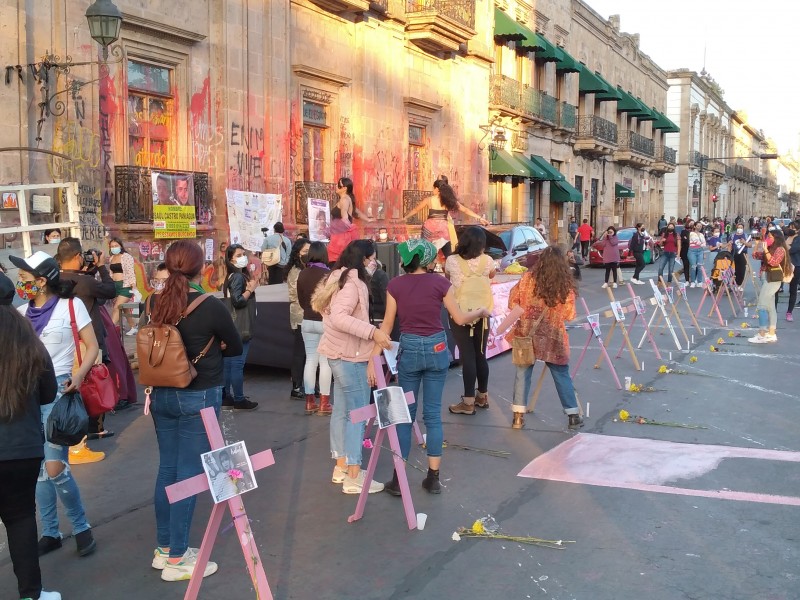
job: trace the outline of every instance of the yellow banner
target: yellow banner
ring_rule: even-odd
[[[166,206],[156,205],[153,207],[154,229],[154,239],[171,239],[192,238],[196,238],[196,211],[194,206]]]

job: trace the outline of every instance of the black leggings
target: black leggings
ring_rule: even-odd
[[[477,391],[483,393],[488,392],[489,367],[486,355],[486,349],[488,338],[488,325],[484,319],[477,322],[474,327],[457,325],[451,318],[450,323],[451,330],[459,350],[459,358],[462,368],[464,388],[464,396],[468,398],[475,398],[477,378]]]
[[[609,275],[613,273],[613,282],[616,283],[618,282],[617,277],[617,271],[619,264],[617,261],[612,263],[604,263],[605,269],[605,283],[609,283]]]
[[[635,271],[633,277],[633,279],[639,280],[640,275],[645,266],[644,253],[640,251],[636,252],[632,252],[635,259]]]
[[[293,388],[302,388],[304,381],[304,371],[306,359],[305,347],[302,335],[301,327],[299,326],[293,330],[294,341],[291,371],[292,380],[293,384]]]
[[[35,490],[41,464],[41,458],[0,461],[0,519],[4,523],[7,533],[10,556],[17,579],[20,598],[39,597],[42,589],[38,550],[36,513]]]
[[[682,253],[680,257],[682,264],[683,268],[683,272],[684,278],[686,283],[691,283],[690,278],[690,264],[688,256],[688,253]]]
[[[737,286],[742,286],[745,278],[746,273],[747,257],[744,253],[734,253],[734,259],[735,281]]]
[[[787,310],[788,313],[792,313],[796,303],[797,297],[798,284],[800,281],[800,267],[795,266],[794,274],[792,279],[789,285],[789,302]]]

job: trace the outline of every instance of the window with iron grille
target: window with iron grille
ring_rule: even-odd
[[[424,150],[426,142],[426,127],[421,125],[409,124],[409,131],[407,189],[412,190],[423,189],[425,184],[423,180],[424,164]]]

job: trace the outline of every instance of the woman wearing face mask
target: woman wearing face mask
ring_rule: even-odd
[[[112,319],[115,325],[119,325],[120,313],[120,308],[123,304],[131,302],[133,291],[136,287],[135,262],[133,256],[126,251],[122,242],[119,238],[111,238],[109,245],[110,258],[109,263],[109,269],[117,290],[117,296],[112,311]],[[129,329],[126,335],[132,336],[136,334],[138,330],[130,311],[125,310]]]
[[[60,229],[46,229],[44,232],[44,239],[45,243],[58,245],[61,240],[61,233]]]
[[[303,401],[304,371],[306,356],[301,326],[303,319],[303,310],[298,300],[297,284],[299,275],[305,266],[309,249],[310,242],[306,237],[294,241],[286,267],[286,273],[285,277],[287,284],[290,303],[290,324],[293,334],[293,356],[291,368],[292,388],[290,398]]]
[[[690,275],[689,246],[689,236],[694,230],[694,221],[689,219],[684,222],[684,229],[679,233],[680,238],[679,255],[682,264],[682,268],[679,274],[683,274],[687,284],[691,284],[692,282]]]
[[[641,273],[645,266],[644,253],[646,246],[646,242],[645,229],[643,223],[637,223],[635,231],[629,243],[629,248],[635,259],[635,269],[633,277],[631,279],[631,283],[638,285],[645,284],[639,278]]]
[[[753,245],[750,236],[745,234],[744,227],[741,222],[737,224],[736,229],[731,238],[732,250],[734,259],[735,281],[740,290],[743,290],[743,285],[747,267],[747,249]]]
[[[242,355],[224,357],[224,381],[222,409],[251,410],[256,409],[259,403],[251,401],[244,395],[243,382],[243,373],[253,329],[256,323],[256,304],[255,291],[259,282],[251,278],[248,268],[248,258],[245,250],[240,244],[231,244],[226,251],[226,261],[227,275],[223,288],[224,297],[230,297],[234,320],[242,340]],[[244,322],[250,324],[250,332],[245,332],[240,325]]]
[[[694,224],[694,230],[689,233],[689,252],[688,250],[689,268],[688,279],[690,282],[690,288],[703,287],[703,282],[702,269],[704,262],[704,253],[706,244],[706,240],[703,231],[703,223],[699,221]]]
[[[763,281],[759,295],[757,308],[759,323],[759,331],[756,336],[749,338],[749,342],[758,344],[776,342],[777,314],[775,296],[782,283],[784,275],[788,271],[789,253],[781,230],[776,229],[766,233],[764,240],[757,245],[753,253],[753,257],[761,260],[761,273]]]
[[[605,281],[601,288],[608,288],[610,275],[614,274],[612,287],[617,289],[617,273],[620,259],[619,242],[616,232],[616,228],[610,225],[601,238],[601,242],[603,243],[602,252],[603,263],[605,267]]]
[[[10,260],[18,269],[17,293],[26,303],[18,309],[30,321],[52,360],[58,386],[58,393],[53,403],[41,406],[41,423],[44,428],[54,404],[60,400],[62,394],[77,391],[98,355],[99,347],[89,314],[82,302],[73,296],[74,282],[61,280],[57,262],[44,252],[40,251],[25,259],[11,255]],[[42,536],[39,541],[39,554],[43,555],[62,547],[57,509],[57,497],[61,500],[71,523],[79,555],[85,556],[95,551],[96,545],[85,513],[77,483],[68,467],[69,448],[47,442],[44,446],[44,456],[36,489],[36,500],[42,523]],[[72,324],[74,320],[79,339],[85,347],[80,365],[75,368],[76,347]]]
[[[667,283],[671,283],[673,278],[673,273],[676,257],[680,252],[681,246],[680,237],[676,234],[674,223],[670,222],[659,238],[658,243],[662,249],[662,253],[659,260],[658,271],[659,278],[663,278],[665,269],[667,273]]]

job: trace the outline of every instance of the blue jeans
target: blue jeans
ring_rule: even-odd
[[[345,456],[347,465],[361,465],[365,421],[354,425],[350,419],[350,411],[363,407],[369,404],[371,390],[367,380],[367,362],[353,362],[340,359],[328,359],[333,375],[335,401],[330,423],[330,443],[332,458],[337,459]]]
[[[564,413],[568,415],[579,414],[578,406],[572,379],[570,375],[568,365],[558,365],[551,363],[545,363],[550,370]],[[515,412],[526,412],[530,397],[531,377],[534,365],[528,366],[517,366],[514,387],[513,405],[511,409]]]
[[[213,407],[218,417],[221,403],[221,387],[214,387],[204,390],[191,390],[165,387],[153,389],[151,412],[154,422],[159,448],[159,466],[154,495],[154,502],[157,525],[157,543],[159,547],[170,547],[170,557],[182,557],[188,547],[189,532],[196,501],[196,495],[171,505],[168,500],[165,487],[203,472],[200,454],[210,451],[210,446],[200,413],[203,408]]]
[[[447,339],[444,331],[427,337],[410,334],[401,334],[398,361],[398,381],[405,392],[413,392],[416,402],[409,407],[412,423],[416,420],[417,407],[421,401],[420,388],[422,386],[423,420],[426,426],[426,436],[427,456],[432,457],[442,457],[443,430],[441,416],[443,390],[450,362],[450,357],[447,347]],[[407,460],[410,450],[412,424],[402,424],[397,426],[398,435],[403,458]]]
[[[701,267],[704,265],[703,256],[704,252],[702,248],[689,248],[688,255],[690,268],[689,270],[688,281],[697,284],[702,284],[703,280]]]
[[[36,502],[38,506],[42,524],[42,535],[60,539],[62,536],[59,530],[59,520],[57,510],[57,496],[61,500],[73,528],[73,536],[91,528],[87,521],[78,486],[71,473],[68,458],[69,448],[44,441],[44,455],[36,487]],[[46,423],[54,405],[59,401],[62,395],[62,386],[71,376],[66,374],[57,376],[58,390],[56,398],[53,403],[41,406],[42,426],[46,428]],[[63,462],[64,470],[53,478],[49,476],[45,468],[45,462]]]
[[[245,365],[250,343],[249,339],[247,342],[243,342],[243,348],[241,356],[223,357],[224,365],[224,388],[225,394],[230,396],[234,402],[241,402],[245,400],[243,385],[244,381],[243,369]]]
[[[321,395],[329,396],[331,391],[332,375],[330,366],[327,357],[319,354],[318,347],[323,331],[323,325],[321,321],[303,320],[301,330],[304,342],[306,358],[304,369],[304,388],[306,396],[314,394],[317,375],[317,367],[319,367],[319,389]]]
[[[676,252],[663,252],[659,260],[658,271],[659,277],[663,277],[665,266],[667,269],[667,282],[670,283],[672,282],[674,267],[676,256]]]

